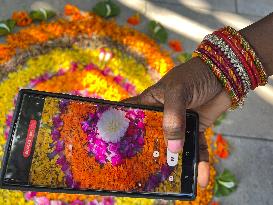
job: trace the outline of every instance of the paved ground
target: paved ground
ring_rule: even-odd
[[[215,129],[217,132],[221,132],[226,136],[232,147],[232,154],[229,159],[221,163],[218,167],[225,167],[233,170],[240,182],[237,192],[226,198],[221,199],[222,204],[228,205],[235,204],[262,205],[273,204],[271,201],[273,188],[273,164],[272,160],[273,152],[273,78],[271,78],[269,85],[258,89],[251,93],[242,109],[228,113],[228,116],[221,126]],[[146,31],[145,24],[149,19],[154,19],[161,22],[170,32],[170,38],[178,38],[182,40],[184,49],[189,52],[193,51],[198,43],[201,41],[203,36],[224,25],[230,25],[238,29],[243,28],[273,11],[273,0],[218,0],[173,0],[116,0],[122,6],[122,12],[118,19],[119,23],[124,23],[127,18],[137,11],[144,16],[142,24],[139,26],[139,30]],[[34,0],[0,0],[0,20],[11,15],[12,11],[20,9],[29,9],[31,4],[33,4]],[[58,10],[62,9],[66,3],[71,2],[84,10],[91,9],[96,1],[76,0],[78,1],[57,0],[49,0],[48,3]]]

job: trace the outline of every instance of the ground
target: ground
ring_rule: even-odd
[[[222,133],[228,140],[231,146],[231,157],[217,165],[218,169],[225,167],[233,171],[239,181],[239,186],[237,191],[226,198],[221,199],[222,204],[228,205],[235,204],[246,204],[250,205],[265,204],[271,204],[273,185],[273,165],[272,161],[273,151],[273,131],[272,127],[273,115],[273,76],[266,87],[260,88],[249,94],[244,106],[240,109],[228,113],[227,117],[220,126],[214,129],[217,132]],[[260,19],[270,13],[273,7],[273,1],[269,0],[262,0],[258,1],[254,0],[193,0],[189,1],[185,0],[121,0],[116,1],[122,8],[122,13],[118,18],[118,22],[124,23],[128,17],[137,11],[144,16],[139,29],[146,32],[145,24],[150,18],[161,22],[170,31],[170,38],[180,39],[186,52],[192,52],[205,35],[218,28],[224,25],[230,25],[237,29],[240,29]],[[31,0],[0,0],[0,20],[10,16],[14,10],[28,10],[35,1]],[[89,1],[79,0],[75,1],[57,0],[45,1],[50,4],[53,8],[60,11],[64,5],[70,2],[85,10],[91,9],[97,1]]]

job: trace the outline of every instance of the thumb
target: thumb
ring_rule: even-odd
[[[164,100],[164,106],[163,127],[165,137],[168,141],[168,147],[171,152],[177,153],[182,151],[185,139],[186,116],[186,103],[183,101],[184,97],[180,94],[184,92],[178,92],[174,91],[176,92],[166,92]]]

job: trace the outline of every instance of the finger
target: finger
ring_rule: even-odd
[[[185,130],[186,106],[181,97],[180,92],[173,91],[171,92],[166,92],[164,99],[164,106],[163,125],[164,135],[166,139],[167,137],[168,143],[168,147],[171,152],[176,153],[181,152],[183,148],[185,136]]]
[[[199,132],[199,156],[198,173],[198,183],[200,186],[200,187],[204,188],[208,185],[209,181],[209,157],[208,148],[204,132]]]
[[[155,94],[159,92],[156,85],[150,87],[145,90],[139,95],[122,100],[122,102],[130,103],[134,104],[138,104],[152,106],[162,106],[162,103]]]
[[[209,181],[209,175],[210,171],[209,164],[208,162],[202,161],[203,162],[199,162],[198,167],[198,176],[197,181],[199,185],[201,188],[205,188],[208,185]]]

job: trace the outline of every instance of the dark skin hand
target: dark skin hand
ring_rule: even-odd
[[[209,69],[207,65],[199,58],[194,58],[185,63],[175,67],[171,70],[161,79],[155,84],[147,89],[139,95],[125,100],[131,103],[164,107],[163,128],[168,147],[171,151],[176,153],[182,151],[185,137],[185,124],[186,109],[191,109],[195,111],[199,114],[199,120],[200,124],[199,129],[200,133],[199,140],[199,155],[200,157],[198,167],[198,184],[202,187],[206,187],[209,181],[209,164],[208,149],[203,133],[205,129],[212,125],[217,118],[231,106],[231,102],[230,98],[225,90],[214,75]],[[273,60],[273,50],[272,45],[273,39],[272,35],[273,31],[273,14],[270,15],[239,31],[253,47],[264,66],[266,72],[268,76],[273,74]]]

